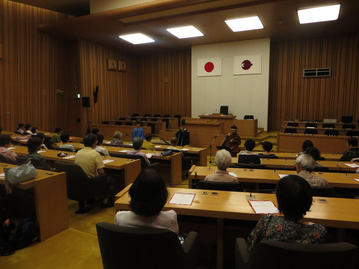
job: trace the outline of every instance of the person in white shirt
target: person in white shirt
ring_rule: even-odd
[[[311,186],[311,187],[322,188],[327,188],[328,184],[327,180],[323,178],[312,173],[315,167],[316,162],[315,161],[310,154],[300,154],[297,158],[295,163],[296,165],[296,169],[298,176],[299,176],[305,179]]]
[[[109,152],[106,148],[101,146],[102,142],[103,144],[104,136],[101,134],[96,134],[98,143],[95,149],[95,151],[99,152],[101,155],[105,156],[109,156]]]
[[[115,224],[130,227],[150,227],[170,230],[177,234],[179,231],[176,212],[174,210],[162,211],[163,208],[166,203],[168,196],[168,192],[165,184],[159,174],[153,169],[145,169],[137,178],[129,190],[129,194],[131,199],[130,204],[131,211],[120,211],[115,214]]]
[[[25,130],[24,134],[29,135],[33,135],[32,131],[31,130],[31,124],[26,124],[25,126]]]

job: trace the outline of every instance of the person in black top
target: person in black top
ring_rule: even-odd
[[[237,132],[237,127],[238,126],[234,125],[232,127],[231,125],[230,133],[227,134],[224,138],[220,145],[220,146],[217,147],[217,149],[225,149],[230,152],[232,157],[236,157],[237,155],[240,151],[240,145],[241,141],[240,137]]]
[[[314,145],[312,141],[310,140],[305,140],[302,145],[302,152],[305,152],[306,149],[310,147],[314,147]]]
[[[340,160],[341,161],[350,161],[354,158],[358,158],[359,157],[359,153],[358,142],[357,138],[353,137],[350,137],[348,140],[348,142],[349,150],[345,151],[343,155]]]
[[[273,149],[273,145],[272,143],[268,141],[264,141],[263,143],[262,141],[262,146],[265,152],[266,153],[261,153],[258,155],[260,159],[261,158],[278,158],[275,154],[271,153],[272,147]]]
[[[178,142],[177,143],[178,146],[182,146],[189,145],[190,143],[190,133],[185,127],[185,120],[182,120],[182,125],[180,129],[176,132],[176,137]]]

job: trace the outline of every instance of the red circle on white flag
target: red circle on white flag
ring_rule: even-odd
[[[211,62],[207,62],[204,67],[205,71],[208,72],[212,72],[214,68],[214,64]]]

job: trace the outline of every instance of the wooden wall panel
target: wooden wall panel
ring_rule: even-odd
[[[81,109],[82,118],[82,131],[85,131],[87,124],[87,113],[89,113],[89,121],[95,123],[99,123],[104,120],[116,119],[122,115],[127,115],[137,111],[137,64],[136,57],[115,49],[106,47],[89,41],[79,41],[79,64],[81,96],[90,96],[91,102],[91,106],[87,111],[86,107]],[[107,70],[107,58],[121,60],[125,60],[127,65],[127,72],[111,71]],[[94,104],[93,93],[97,85],[99,88],[98,103]]]
[[[1,89],[0,108],[0,124],[4,129],[13,130],[18,122],[27,122],[37,126],[42,129],[53,129],[59,122],[60,117],[54,108],[63,105],[57,95],[55,90],[66,88],[66,84],[62,78],[62,73],[58,71],[66,56],[63,47],[62,42],[48,35],[37,30],[38,25],[51,23],[68,17],[60,13],[47,10],[5,0],[0,0],[1,37],[1,41],[3,45],[3,56],[0,60],[0,85]]]
[[[185,51],[181,51],[151,55],[144,55],[139,57],[138,64],[139,68],[138,81],[138,91],[139,113],[162,114],[179,114],[185,116],[191,116],[191,53],[189,49]]]
[[[358,59],[359,55],[359,35],[346,36],[301,40],[292,40],[276,41],[272,42],[271,47],[270,84],[269,111],[269,128],[273,130],[280,130],[281,123],[286,120],[292,119],[307,120],[321,120],[324,118],[335,118],[340,119],[342,115],[353,115],[355,119],[359,119],[359,63]],[[303,78],[303,68],[316,68],[318,67],[330,67],[332,72],[331,77],[325,78]]]

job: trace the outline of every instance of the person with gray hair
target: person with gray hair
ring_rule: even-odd
[[[217,166],[217,168],[214,174],[210,175],[208,175],[205,179],[205,181],[230,182],[238,182],[238,181],[237,177],[230,174],[227,170],[227,169],[231,164],[232,162],[231,155],[227,150],[223,149],[222,150],[218,150],[215,157],[215,162]]]
[[[141,150],[143,143],[143,139],[139,137],[135,137],[132,142],[133,143],[133,147],[134,151],[131,151],[127,152],[127,154],[132,155],[137,155],[142,156],[145,160],[148,166],[150,166],[150,162],[147,157],[145,153],[141,152]]]
[[[318,176],[312,173],[315,167],[316,163],[312,156],[308,154],[300,154],[297,158],[295,164],[296,164],[296,168],[297,174],[307,181],[311,186],[311,187],[318,188],[324,188],[328,187],[328,183],[325,179]]]
[[[122,139],[121,141],[122,133],[120,131],[116,131],[113,136],[113,139],[112,139],[110,144],[113,145],[122,145],[123,143]]]

